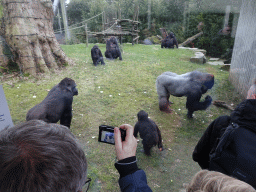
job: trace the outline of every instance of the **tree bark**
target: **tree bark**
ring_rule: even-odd
[[[4,16],[3,23],[4,25],[2,33],[7,43],[10,47],[14,57],[14,61],[18,64],[20,68],[23,73],[28,73],[34,76],[39,72],[47,73],[52,69],[57,69],[62,66],[68,63],[68,59],[58,43],[54,34],[53,27],[53,13],[52,4],[51,0],[2,0],[3,4]]]
[[[0,72],[5,72],[3,71],[9,67],[7,67],[8,63],[8,59],[6,55],[4,55],[4,46],[5,42],[3,38],[0,36]]]

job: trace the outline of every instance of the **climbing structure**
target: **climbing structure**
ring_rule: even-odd
[[[127,19],[121,19],[121,10],[119,10],[114,16],[112,10],[110,13],[106,12],[104,12],[103,19],[103,31],[101,32],[90,32],[90,34],[96,37],[118,36],[120,43],[122,43],[121,40],[122,40],[122,36],[132,36],[132,44],[134,44],[135,40],[138,44],[138,39],[139,37],[138,32],[139,34],[139,29],[138,27],[140,23],[138,20],[138,19],[139,5],[135,6],[133,20]],[[115,19],[114,17],[115,15]]]

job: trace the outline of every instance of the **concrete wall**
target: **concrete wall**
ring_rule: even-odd
[[[256,78],[256,0],[243,0],[240,13],[236,34],[233,52],[230,70],[230,74],[229,78],[231,82],[242,96],[246,97],[247,92],[252,84],[254,78]]]

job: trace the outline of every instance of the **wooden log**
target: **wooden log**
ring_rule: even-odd
[[[202,30],[201,32],[189,38],[184,42],[179,45],[184,46],[188,44],[203,34]]]
[[[137,37],[132,40],[135,41],[141,36],[137,36]]]

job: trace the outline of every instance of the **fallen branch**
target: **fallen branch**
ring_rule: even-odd
[[[179,45],[184,46],[188,44],[203,34],[203,32],[201,32],[189,38],[184,42]]]
[[[216,101],[213,101],[213,105],[217,106],[218,107],[222,107],[233,111],[234,109],[234,108],[230,106],[223,101],[218,100],[214,100]]]

